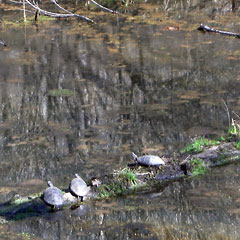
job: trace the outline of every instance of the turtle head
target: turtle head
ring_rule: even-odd
[[[47,183],[49,187],[53,187],[53,185],[51,181],[48,181]]]
[[[136,154],[132,152],[131,154],[135,161],[137,161],[137,155]]]
[[[93,178],[91,181],[92,186],[96,186],[97,187],[103,183],[98,179],[97,178]]]
[[[80,178],[80,177],[76,172],[75,176],[76,178]]]

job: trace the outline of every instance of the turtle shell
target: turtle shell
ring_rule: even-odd
[[[81,197],[82,198],[88,194],[91,188],[87,186],[86,182],[77,174],[75,174],[76,178],[74,178],[71,182],[69,187],[72,194],[77,197]]]
[[[140,165],[151,166],[155,166],[164,165],[165,163],[160,157],[153,155],[148,155],[137,157],[137,155],[136,154],[132,153],[133,158],[134,156],[135,161],[137,161]]]
[[[56,187],[49,181],[48,183],[49,187],[44,191],[43,195],[43,199],[45,203],[49,206],[53,208],[59,208],[63,205],[64,199],[63,201],[63,196],[61,190]]]

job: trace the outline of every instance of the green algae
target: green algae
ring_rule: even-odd
[[[134,185],[136,184],[136,175],[132,170],[128,168],[125,168],[120,172],[119,177],[121,177],[123,181],[127,181],[128,183],[128,181]]]
[[[54,97],[69,97],[75,95],[75,92],[69,89],[53,89],[48,91],[48,95]]]
[[[198,153],[203,151],[205,146],[206,147],[213,146],[218,144],[221,142],[218,140],[213,140],[205,138],[198,138],[194,140],[194,142],[186,146],[186,147],[179,152],[184,153]]]
[[[192,176],[196,176],[205,174],[206,172],[206,168],[203,163],[203,161],[199,158],[195,158],[193,161],[192,166],[193,164],[192,171]]]

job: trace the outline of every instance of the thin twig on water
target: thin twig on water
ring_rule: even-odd
[[[91,2],[103,10],[114,14],[117,14],[118,12],[107,8],[101,5],[95,1],[94,0],[90,0],[90,2]]]

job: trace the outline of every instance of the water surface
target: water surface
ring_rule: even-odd
[[[0,50],[0,203],[9,200],[14,193],[24,194],[42,191],[46,185],[46,180],[52,180],[57,186],[66,187],[76,172],[80,173],[84,178],[98,177],[111,172],[113,168],[125,167],[132,160],[130,154],[133,150],[138,154],[152,153],[160,156],[171,154],[181,148],[195,136],[219,137],[227,130],[229,119],[223,101],[237,113],[239,108],[239,39],[198,32],[197,28],[202,22],[211,26],[235,32],[239,31],[238,18],[228,11],[229,4],[222,8],[208,0],[204,6],[198,2],[180,2],[169,1],[166,5],[156,2],[149,2],[136,5],[138,12],[117,15],[95,14],[96,24],[91,25],[73,20],[40,22],[36,24],[2,24],[0,28],[0,36],[9,46]],[[120,239],[133,230],[143,228],[133,224],[143,224],[147,231],[145,240],[162,236],[155,230],[166,224],[168,230],[170,223],[175,233],[179,232],[179,227],[183,225],[183,233],[187,231],[186,221],[190,221],[192,229],[186,239],[197,236],[186,210],[174,202],[174,198],[169,192],[170,205],[175,211],[171,219],[166,209],[156,211],[158,198],[150,198],[152,211],[144,212],[145,206],[149,199],[148,195],[136,196],[125,199],[106,201],[106,211],[99,202],[87,207],[87,213],[79,220],[85,223],[82,231],[79,227],[78,218],[71,212],[61,212],[48,216],[50,220],[43,218],[26,219],[11,226],[12,232],[28,232],[45,239],[51,235],[55,239],[72,234],[74,239],[91,232],[95,238],[110,239],[119,235]],[[208,225],[203,222],[211,216],[204,215],[201,220],[202,212],[197,218],[201,227],[208,229]],[[177,183],[177,191],[189,189],[190,182]],[[119,212],[113,206],[129,206],[131,210]],[[4,11],[0,18],[11,19],[14,13]],[[227,223],[234,228],[236,223],[226,216]],[[189,193],[179,196],[183,202],[188,200]],[[219,225],[215,224],[208,230],[214,234]],[[99,224],[104,214],[108,214],[103,226]],[[50,224],[52,217],[59,220],[54,227]],[[205,207],[211,210],[212,206],[207,202]],[[164,220],[159,223],[157,216]],[[228,172],[222,176],[228,178]],[[116,233],[109,233],[116,228]],[[197,202],[201,196],[196,196]],[[193,218],[197,212],[192,212]],[[170,185],[167,189],[175,187]],[[165,205],[165,199],[161,204]]]

